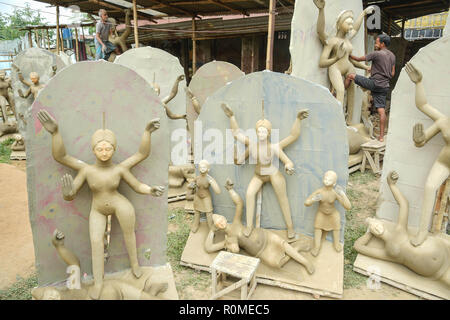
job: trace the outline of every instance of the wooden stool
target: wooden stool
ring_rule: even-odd
[[[366,165],[366,161],[368,161],[372,170],[375,175],[381,172],[380,165],[380,155],[384,155],[386,145],[385,141],[381,142],[377,140],[372,140],[361,145],[363,152],[363,156],[362,163],[360,169],[362,173],[365,171]],[[372,156],[373,153],[374,159]]]
[[[221,250],[214,260],[211,265],[212,285],[212,295],[211,299],[216,299],[236,289],[241,289],[241,300],[245,300],[249,299],[256,287],[256,270],[260,263],[260,259],[232,253]],[[218,281],[224,283],[227,275],[235,277],[240,280],[217,292]]]

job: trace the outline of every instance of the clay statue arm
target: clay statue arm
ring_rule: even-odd
[[[180,82],[185,79],[184,75],[179,75],[175,81],[171,91],[169,95],[162,100],[162,103],[165,104],[169,103],[177,94],[178,92],[178,87]]]
[[[221,190],[218,184],[215,179],[208,175],[207,177],[211,187],[216,194],[220,194],[221,192]]]
[[[351,205],[350,201],[342,188],[338,185],[335,190],[336,196],[338,201],[346,210],[350,210],[351,209]]]
[[[317,22],[317,28],[316,28],[319,38],[319,39],[324,46],[327,44],[327,39],[328,37],[325,31],[325,14],[324,12],[325,0],[313,0],[319,11]]]
[[[152,120],[148,123],[144,132],[141,139],[141,143],[138,152],[122,162],[120,165],[128,169],[130,169],[139,163],[144,160],[150,155],[151,149],[151,136],[152,132],[156,131],[160,126],[160,120],[161,119],[157,118]]]
[[[319,189],[315,191],[305,200],[304,205],[308,207],[312,205],[314,202],[318,202],[321,201],[322,198],[321,193],[321,189]]]
[[[283,162],[285,166],[285,170],[287,174],[292,175],[294,172],[294,164],[288,157],[281,148],[278,148],[278,150],[275,150],[277,155],[282,162]]]
[[[64,200],[68,201],[72,201],[84,183],[86,179],[85,171],[82,168],[78,173],[74,180],[70,174],[65,174],[62,178],[62,191]]]
[[[157,197],[161,196],[165,189],[163,186],[157,186],[151,187],[145,184],[140,182],[128,169],[124,168],[121,175],[125,182],[136,192],[142,194],[149,194]]]
[[[70,250],[65,247],[64,242],[65,235],[60,231],[56,229],[55,230],[52,239],[52,243],[57,251],[59,255],[68,266],[75,265],[79,267],[80,267],[80,262],[78,257]]]
[[[246,144],[244,145],[249,145],[249,138],[240,132],[239,131],[240,129],[234,115],[233,111],[224,103],[223,102],[221,106],[224,111],[227,117],[229,117],[230,121],[230,125],[235,139],[242,143]]]
[[[24,94],[21,89],[18,89],[18,93],[20,97],[24,98],[28,98],[28,97],[31,93],[31,88],[28,88],[25,92]]]
[[[18,74],[17,72],[20,81],[27,86],[30,87],[32,86],[32,83],[29,81],[25,80],[23,76],[21,71],[19,70],[18,69]]]
[[[191,99],[193,107],[197,114],[200,114],[201,110],[201,107],[199,102],[197,98],[187,86],[186,88],[186,92],[189,98]]]
[[[301,120],[306,119],[309,115],[309,109],[305,109],[298,112],[296,119],[291,129],[290,135],[282,140],[279,144],[280,148],[283,149],[294,142],[295,141],[299,138],[301,130]]]
[[[410,62],[408,62],[405,67],[405,70],[410,78],[416,85],[415,95],[415,99],[416,107],[425,114],[435,121],[439,119],[444,117],[444,115],[436,109],[431,106],[427,102],[425,91],[422,81],[423,77],[421,72]]]
[[[433,137],[438,133],[440,132],[440,130],[436,122],[428,128],[428,129],[424,131],[423,126],[423,124],[419,123],[415,124],[413,128],[413,140],[415,144],[416,147],[422,147]]]
[[[372,257],[383,260],[395,262],[395,260],[390,257],[386,254],[385,250],[381,248],[370,247],[366,244],[371,240],[373,236],[369,231],[361,237],[355,241],[354,246],[354,248],[357,252],[367,256]]]
[[[180,115],[176,114],[174,114],[166,104],[163,104],[164,108],[165,108],[166,114],[167,115],[169,119],[175,120],[182,119],[186,119],[187,115],[185,114]]]
[[[365,61],[366,61],[366,56],[358,57],[351,55],[348,57],[352,60],[360,62]]]
[[[234,216],[233,221],[241,221],[243,212],[243,206],[244,206],[242,198],[239,195],[233,188],[233,183],[229,178],[228,180],[227,178],[225,187],[228,191],[231,198],[236,207]]]
[[[331,58],[329,58],[331,52],[333,48],[334,44],[327,44],[324,48],[322,52],[322,54],[319,61],[319,67],[322,68],[327,68],[334,64],[335,63],[345,55],[344,42],[341,42],[343,43],[339,46],[335,56]]]
[[[361,12],[361,13],[354,23],[354,27],[352,31],[350,33],[349,38],[352,39],[356,36],[361,26],[365,16],[374,12],[374,8],[371,6],[369,6]]]
[[[408,222],[409,204],[406,198],[401,192],[396,184],[398,180],[399,176],[397,172],[393,171],[388,173],[387,180],[388,185],[395,199],[399,206],[399,215],[397,225],[406,229]]]
[[[350,56],[350,62],[356,67],[364,70],[369,71],[371,67],[365,64],[353,59]],[[365,61],[364,59],[363,61]]]
[[[55,160],[60,163],[69,167],[75,170],[80,170],[86,166],[84,162],[71,156],[67,155],[62,137],[59,131],[58,125],[53,117],[45,110],[40,110],[37,115],[39,120],[43,126],[48,132],[52,134],[52,154]]]
[[[223,249],[225,249],[226,241],[226,240],[221,241],[217,243],[214,243],[214,231],[210,230],[206,238],[205,242],[204,247],[207,253],[211,253],[219,251]]]

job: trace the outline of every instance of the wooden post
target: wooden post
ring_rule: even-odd
[[[34,32],[36,44],[38,48],[42,47],[40,45],[38,33],[37,29],[34,29]]]
[[[50,39],[49,35],[49,31],[50,30],[46,29],[46,31],[47,43],[49,52],[51,50]]]
[[[266,66],[266,70],[272,70],[273,66],[273,51],[274,37],[275,15],[276,1],[274,0],[270,0],[269,13],[268,32],[267,41],[267,45]]]
[[[79,47],[78,36],[78,32],[77,27],[73,28],[75,29],[75,37],[76,53],[76,60],[78,63],[79,59]]]
[[[402,18],[402,22],[401,33],[401,38],[404,38],[405,32],[404,33],[405,29],[405,25],[406,19],[404,18]]]
[[[60,32],[59,23],[59,7],[57,4],[56,9],[56,42],[57,52],[58,56],[60,52],[60,40],[59,36]]]
[[[61,51],[64,52],[64,44],[63,31],[64,30],[60,29],[60,37],[61,41],[60,39],[61,47]]]
[[[33,47],[32,41],[31,30],[30,28],[28,35],[29,46],[30,48]]]
[[[390,37],[391,33],[392,18],[389,14],[388,19],[388,34]]]
[[[255,72],[258,71],[259,67],[259,48],[260,38],[256,36],[253,36],[252,39],[252,57],[251,68],[251,72]]]
[[[139,46],[138,31],[138,22],[137,9],[136,0],[133,0],[133,11],[134,29],[135,47],[136,48],[140,47]]]
[[[192,75],[194,75],[196,71],[196,49],[196,28],[195,17],[193,17],[192,20],[192,45],[193,43],[192,51],[193,49],[192,58]]]

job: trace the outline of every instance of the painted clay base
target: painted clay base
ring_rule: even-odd
[[[115,273],[106,274],[104,278],[104,285],[103,290],[100,296],[100,300],[109,300],[117,296],[122,300],[158,300],[162,299],[167,300],[178,300],[178,296],[175,284],[172,270],[169,263],[164,266],[154,267],[142,267],[143,275],[138,279],[133,275],[130,269]],[[74,289],[70,290],[63,284],[51,287],[40,287],[32,290],[33,300],[46,300],[50,299],[57,300],[90,300],[87,289],[92,285],[93,281],[92,279],[81,284],[81,289]],[[154,287],[158,283],[167,283],[167,287],[160,288],[152,287],[152,282]],[[153,295],[154,290],[159,293]]]
[[[373,258],[360,254],[359,253],[355,261],[353,270],[364,275],[369,276],[369,274],[373,274],[372,278],[374,279],[379,277],[379,280],[393,286],[426,299],[450,299],[450,292],[443,283],[419,275],[404,266],[394,263]],[[382,242],[374,237],[369,243],[369,246],[377,247],[376,246],[382,247]],[[394,228],[394,223],[382,220],[385,225]],[[442,234],[438,236],[450,241],[450,237]],[[414,234],[414,230],[410,230],[409,233]],[[374,272],[379,273],[377,276]]]
[[[330,241],[323,241],[321,251],[318,257],[314,257],[309,253],[303,251],[308,251],[312,244],[312,238],[307,236],[300,235],[300,239],[289,240],[292,246],[299,247],[302,254],[313,263],[315,270],[314,275],[309,275],[304,267],[300,265],[292,259],[285,264],[281,269],[275,269],[267,266],[261,263],[256,272],[257,283],[269,285],[302,292],[310,293],[314,295],[325,296],[336,298],[342,298],[343,292],[343,268],[344,264],[343,251],[339,252],[335,251]],[[209,254],[204,249],[204,242],[209,231],[206,222],[201,222],[198,230],[195,234],[191,232],[182,255],[180,264],[189,267],[196,269],[210,272],[210,266],[218,252]],[[271,230],[286,240],[286,230]],[[246,254],[243,250],[239,254]],[[215,237],[220,238],[219,233]],[[255,292],[258,293],[258,285]],[[214,241],[220,241],[219,238]],[[293,242],[299,242],[294,245]]]

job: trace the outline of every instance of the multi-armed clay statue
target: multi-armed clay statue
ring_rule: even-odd
[[[412,244],[417,246],[424,242],[428,234],[429,225],[431,221],[435,199],[436,191],[449,176],[450,172],[450,118],[437,110],[427,103],[426,95],[422,81],[422,75],[420,71],[416,69],[412,63],[407,63],[405,69],[410,78],[416,85],[415,97],[416,107],[422,112],[433,120],[434,124],[424,131],[423,124],[419,123],[415,124],[413,131],[413,138],[414,142],[417,147],[422,147],[432,138],[440,132],[446,144],[438,156],[428,175],[425,185],[425,190],[422,205],[422,209],[418,234],[412,240]]]
[[[14,98],[12,92],[11,80],[6,78],[6,74],[4,70],[0,70],[0,96],[4,97],[8,103],[16,118],[17,121],[17,118],[15,109]],[[7,122],[6,104],[5,104],[0,101],[0,105],[3,117],[3,122]]]
[[[338,16],[336,24],[337,34],[329,38],[325,31],[325,15],[324,10],[325,4],[325,0],[313,0],[319,11],[317,23],[317,32],[320,40],[324,47],[319,62],[319,67],[324,68],[328,68],[329,77],[332,87],[335,90],[337,99],[344,108],[345,87],[343,77],[351,73],[355,73],[355,67],[369,71],[369,66],[359,62],[355,61],[350,58],[353,48],[351,41],[357,34],[364,20],[364,16],[370,14],[374,11],[373,7],[368,7],[363,11],[354,23],[352,10],[345,10]],[[347,90],[347,123],[351,123],[353,114],[355,90],[355,84],[352,82]]]
[[[173,113],[169,108],[167,104],[173,99],[174,99],[178,92],[178,87],[180,82],[184,80],[184,75],[179,75],[175,81],[171,91],[169,95],[166,97],[162,99],[162,103],[165,109],[166,113],[166,114],[169,118],[170,119],[175,120],[182,119],[186,119],[186,114],[178,115]],[[153,90],[154,90],[159,97],[160,94],[160,87],[155,81],[155,75],[154,78],[152,85]]]
[[[221,191],[219,186],[215,180],[208,174],[210,169],[210,165],[207,160],[201,160],[198,165],[198,167],[200,174],[188,185],[188,189],[191,189],[190,193],[194,193],[194,218],[191,229],[194,233],[198,231],[200,220],[200,213],[205,213],[207,218],[207,222],[210,230],[214,230],[213,219],[212,221],[213,210],[212,199],[211,194],[209,188],[211,187],[216,194],[219,194]]]
[[[160,186],[151,187],[142,183],[131,173],[131,169],[149,156],[151,148],[151,134],[159,128],[159,119],[155,119],[149,122],[143,134],[138,152],[119,164],[112,163],[112,157],[116,149],[116,138],[113,132],[107,129],[99,129],[93,135],[91,141],[92,149],[96,157],[96,162],[91,165],[66,154],[65,147],[57,124],[47,111],[42,110],[38,112],[38,118],[42,125],[52,136],[52,154],[56,161],[77,171],[77,175],[74,180],[71,175],[65,174],[62,179],[63,185],[62,190],[64,199],[71,202],[86,180],[93,195],[93,200],[89,217],[89,228],[92,253],[92,265],[95,284],[88,292],[93,299],[99,298],[103,287],[104,265],[104,244],[103,240],[108,216],[114,214],[117,218],[122,229],[132,271],[135,277],[139,278],[142,274],[137,257],[136,240],[134,231],[135,223],[135,214],[133,206],[126,198],[117,191],[119,184],[122,179],[129,184],[132,189],[141,194],[150,194],[154,196],[161,196],[164,191],[164,187]]]
[[[115,19],[111,18],[113,27],[113,34],[110,35],[108,40],[112,43],[117,47],[119,47],[122,53],[128,50],[128,48],[126,44],[126,40],[131,33],[132,32],[131,19],[130,20],[131,11],[132,10],[129,9],[125,10],[125,24],[126,28],[124,32],[119,36],[116,29],[116,23]]]
[[[292,258],[300,264],[304,266],[309,274],[314,273],[315,269],[311,262],[299,253],[299,248],[294,244],[292,245],[272,231],[256,227],[249,237],[244,235],[245,228],[242,223],[243,206],[243,202],[241,198],[233,188],[233,183],[228,178],[225,187],[228,191],[236,207],[235,215],[232,224],[228,224],[225,217],[217,214],[213,215],[214,224],[219,230],[223,230],[226,235],[225,241],[214,243],[214,231],[210,230],[205,242],[205,250],[210,253],[224,249],[234,253],[239,253],[241,247],[245,251],[250,255],[261,259],[265,264],[274,268],[281,268]]]
[[[20,97],[24,98],[28,98],[29,95],[32,94],[35,100],[39,92],[45,85],[45,84],[40,83],[40,79],[39,74],[35,72],[31,72],[30,75],[30,80],[32,81],[25,80],[20,69],[14,64],[11,66],[16,69],[20,80],[22,83],[29,87],[29,88],[24,94],[21,89],[17,90]],[[52,67],[52,76],[56,75],[57,66],[55,65],[53,66]]]
[[[226,116],[230,118],[230,125],[235,139],[249,147],[249,153],[256,161],[255,174],[249,184],[246,195],[246,203],[247,225],[244,234],[249,237],[253,229],[253,220],[255,212],[255,197],[258,192],[266,182],[270,182],[275,192],[282,211],[287,228],[288,238],[293,238],[295,234],[292,221],[290,207],[286,189],[286,181],[283,175],[273,163],[275,155],[285,164],[285,172],[291,176],[294,172],[294,164],[282,150],[297,140],[300,135],[301,121],[308,117],[308,110],[299,111],[289,136],[282,140],[278,144],[274,144],[269,141],[272,128],[270,121],[266,119],[257,120],[256,128],[257,141],[253,141],[241,132],[232,110],[225,104],[221,104]]]
[[[72,283],[66,287],[42,287],[32,289],[31,293],[34,299],[39,300],[86,300],[90,298],[88,293],[92,285],[81,282],[80,271],[80,263],[79,259],[72,251],[65,247],[64,242],[65,235],[60,231],[55,230],[53,235],[52,242],[60,258],[70,267],[76,267],[71,270],[78,270],[69,279]],[[136,282],[125,278],[105,280],[102,292],[98,298],[102,300],[156,300],[161,299],[157,295],[167,290],[168,286],[167,282],[154,282],[148,277],[140,289]],[[79,286],[77,289],[77,283]]]
[[[408,201],[401,192],[396,184],[399,177],[395,171],[389,173],[387,177],[388,184],[393,195],[399,206],[398,221],[394,228],[389,228],[383,221],[373,218],[367,218],[368,226],[367,233],[357,240],[354,245],[355,250],[362,254],[378,259],[389,261],[404,265],[419,275],[441,281],[450,288],[450,244],[444,239],[437,236],[429,236],[420,246],[413,246],[410,241],[410,237],[407,230],[409,209]],[[384,242],[384,247],[372,246],[368,245],[373,236],[380,239]]]
[[[319,202],[318,209],[315,218],[314,226],[315,230],[314,235],[314,246],[310,253],[314,256],[316,256],[320,253],[323,232],[333,231],[333,236],[334,247],[337,252],[342,251],[342,246],[340,242],[340,229],[341,231],[340,215],[334,204],[336,200],[347,210],[350,210],[351,204],[344,191],[340,186],[336,186],[337,180],[337,174],[333,171],[327,171],[324,175],[323,181],[324,187],[321,188],[313,192],[305,201],[305,206],[310,206],[315,202]]]

